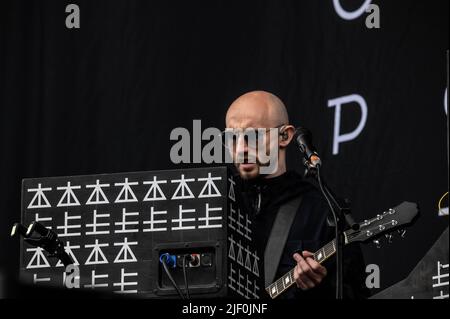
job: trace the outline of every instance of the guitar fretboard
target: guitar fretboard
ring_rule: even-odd
[[[295,267],[288,272],[266,288],[267,292],[273,300],[275,298],[279,295],[295,284],[294,273]],[[319,263],[322,263],[330,257],[335,254],[336,250],[336,243],[335,239],[330,242],[314,253],[313,258],[315,260]],[[344,231],[344,243],[347,244],[347,235]]]

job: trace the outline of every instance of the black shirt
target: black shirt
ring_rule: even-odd
[[[253,214],[255,237],[259,256],[264,256],[265,249],[276,215],[281,205],[301,195],[302,201],[298,209],[289,233],[280,261],[276,275],[276,280],[297,265],[292,254],[306,250],[315,252],[334,238],[334,228],[328,225],[329,210],[325,201],[321,194],[314,185],[306,181],[296,172],[289,171],[279,176],[272,178],[260,178],[240,183],[240,199],[249,214]],[[368,297],[369,293],[365,285],[365,272],[364,263],[359,245],[353,244],[346,247],[344,251],[344,298],[358,299]],[[335,298],[335,285],[336,279],[334,258],[331,258],[323,264],[327,269],[328,274],[318,286],[305,292],[294,286],[277,298]],[[261,283],[265,282],[263,277]]]

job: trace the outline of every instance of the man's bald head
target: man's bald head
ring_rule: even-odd
[[[226,118],[226,123],[227,127],[241,128],[252,127],[268,128],[278,126],[283,124],[287,124],[289,120],[286,108],[282,101],[278,97],[271,93],[264,91],[253,91],[245,94],[236,99],[229,107]]]

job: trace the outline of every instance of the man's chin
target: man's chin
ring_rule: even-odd
[[[246,179],[247,180],[257,178],[259,175],[259,166],[256,164],[239,164],[238,170],[240,175],[242,179]]]

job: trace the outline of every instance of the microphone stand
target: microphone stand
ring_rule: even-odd
[[[343,249],[345,244],[344,231],[349,225],[353,230],[358,230],[359,226],[353,219],[350,212],[349,201],[345,200],[343,203],[337,200],[336,197],[326,184],[321,173],[320,164],[313,165],[305,158],[303,163],[306,167],[306,176],[311,176],[315,177],[319,185],[320,190],[326,200],[332,214],[334,221],[335,230],[336,256],[336,299],[343,299]]]

